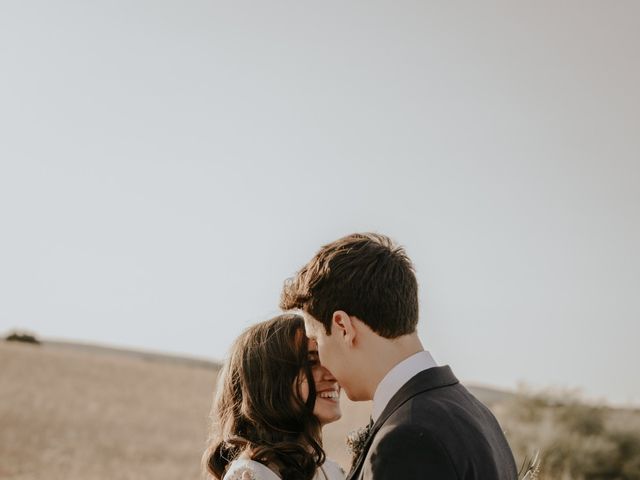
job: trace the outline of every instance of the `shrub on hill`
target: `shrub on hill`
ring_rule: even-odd
[[[13,332],[8,335],[5,338],[6,341],[22,342],[27,343],[39,345],[40,341],[32,334],[21,332]]]

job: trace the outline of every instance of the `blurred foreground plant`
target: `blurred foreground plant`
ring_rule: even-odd
[[[541,465],[540,464],[540,459],[539,454],[537,451],[535,455],[531,460],[526,459],[518,475],[518,480],[536,480],[539,474]]]

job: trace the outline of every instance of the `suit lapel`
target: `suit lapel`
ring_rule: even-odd
[[[350,471],[347,480],[353,480],[358,472],[361,468],[374,437],[389,417],[402,405],[415,396],[426,391],[459,383],[449,366],[442,366],[428,369],[418,373],[405,384],[400,389],[391,399],[373,426],[365,445]]]

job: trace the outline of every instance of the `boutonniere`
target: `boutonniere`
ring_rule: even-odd
[[[348,433],[346,440],[347,448],[352,456],[352,464],[356,461],[361,454],[370,435],[372,428],[373,424],[371,421],[368,425],[352,431]]]

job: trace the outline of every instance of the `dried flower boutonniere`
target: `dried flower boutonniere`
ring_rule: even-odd
[[[351,453],[352,457],[352,464],[356,463],[355,462],[361,454],[370,435],[373,424],[371,421],[367,426],[362,427],[356,430],[349,432],[346,439],[347,449]]]

